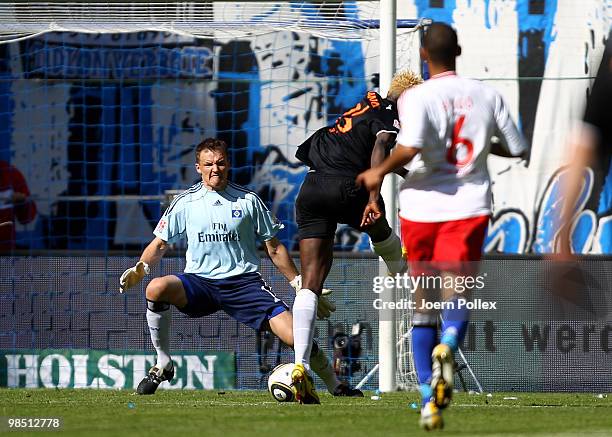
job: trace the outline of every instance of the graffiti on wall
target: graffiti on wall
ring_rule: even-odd
[[[149,241],[160,211],[160,202],[152,197],[191,185],[195,179],[193,146],[206,136],[217,136],[230,144],[232,179],[257,191],[286,225],[280,236],[285,244],[294,249],[296,232],[294,202],[307,169],[294,159],[298,144],[320,127],[329,123],[376,84],[377,62],[359,41],[330,40],[295,32],[280,32],[234,39],[194,39],[157,32],[141,32],[133,34],[103,35],[50,34],[40,38],[0,46],[0,74],[13,80],[0,82],[1,121],[7,133],[0,141],[0,153],[24,172],[40,211],[36,223],[18,228],[21,246],[35,248],[109,249],[136,248]],[[534,150],[529,169],[498,158],[489,162],[493,181],[494,212],[485,247],[486,251],[544,253],[553,250],[564,165],[563,145],[570,119],[579,117],[587,90],[610,22],[603,1],[591,1],[585,8],[557,1],[499,0],[446,1],[402,0],[397,7],[456,26],[464,49],[457,68],[461,74],[487,81],[503,94]],[[598,167],[585,171],[581,196],[575,208],[572,244],[577,253],[612,253],[612,178],[608,154]],[[349,228],[338,226],[335,247],[344,250],[368,250],[368,238]],[[500,42],[482,47],[482,35]],[[346,16],[358,14],[358,9],[346,8]]]
[[[590,82],[595,73],[611,23],[607,0],[578,3],[553,0],[495,0],[473,1],[449,0],[443,2],[416,0],[417,14],[454,25],[458,30],[460,42],[464,50],[458,61],[458,73],[483,80],[499,90],[506,100],[525,137],[532,147],[532,158],[528,169],[499,158],[492,158],[489,162],[493,185],[493,216],[485,245],[486,252],[525,253],[547,253],[553,250],[559,222],[559,209],[563,195],[560,186],[569,156],[565,145],[572,119],[580,119]],[[576,253],[609,253],[611,245],[609,223],[612,211],[610,153],[606,153],[592,169],[585,170],[580,197],[574,207],[574,219],[572,229],[572,247]],[[496,40],[495,46],[483,46],[482,40],[485,35]]]

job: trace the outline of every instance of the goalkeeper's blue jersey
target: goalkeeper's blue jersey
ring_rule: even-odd
[[[230,182],[224,191],[210,191],[200,182],[176,196],[161,218],[154,232],[157,237],[169,243],[175,242],[183,238],[187,239],[186,266],[184,272],[212,279],[220,279],[257,271],[260,263],[260,257],[257,251],[258,241],[266,241],[274,237],[283,226],[274,216],[259,197],[253,192],[239,185]]]

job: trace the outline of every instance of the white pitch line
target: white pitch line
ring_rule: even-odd
[[[500,404],[452,404],[452,406],[457,407],[461,407],[472,408],[476,407],[487,408],[497,407],[500,408],[592,408],[592,405],[530,405],[522,405]]]

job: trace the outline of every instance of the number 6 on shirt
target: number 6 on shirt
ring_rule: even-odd
[[[446,156],[448,162],[460,168],[465,166],[470,163],[473,156],[473,145],[471,140],[463,137],[458,136],[465,120],[465,115],[460,115],[454,125],[452,143],[450,147],[448,148]]]

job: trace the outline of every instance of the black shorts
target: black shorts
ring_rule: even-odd
[[[309,171],[302,185],[296,200],[296,219],[298,227],[298,239],[315,238],[333,239],[338,223],[346,224],[358,230],[362,230],[360,226],[364,209],[369,200],[369,193],[365,188],[355,186],[355,177],[327,175]],[[384,202],[379,198],[380,209],[384,212]]]

